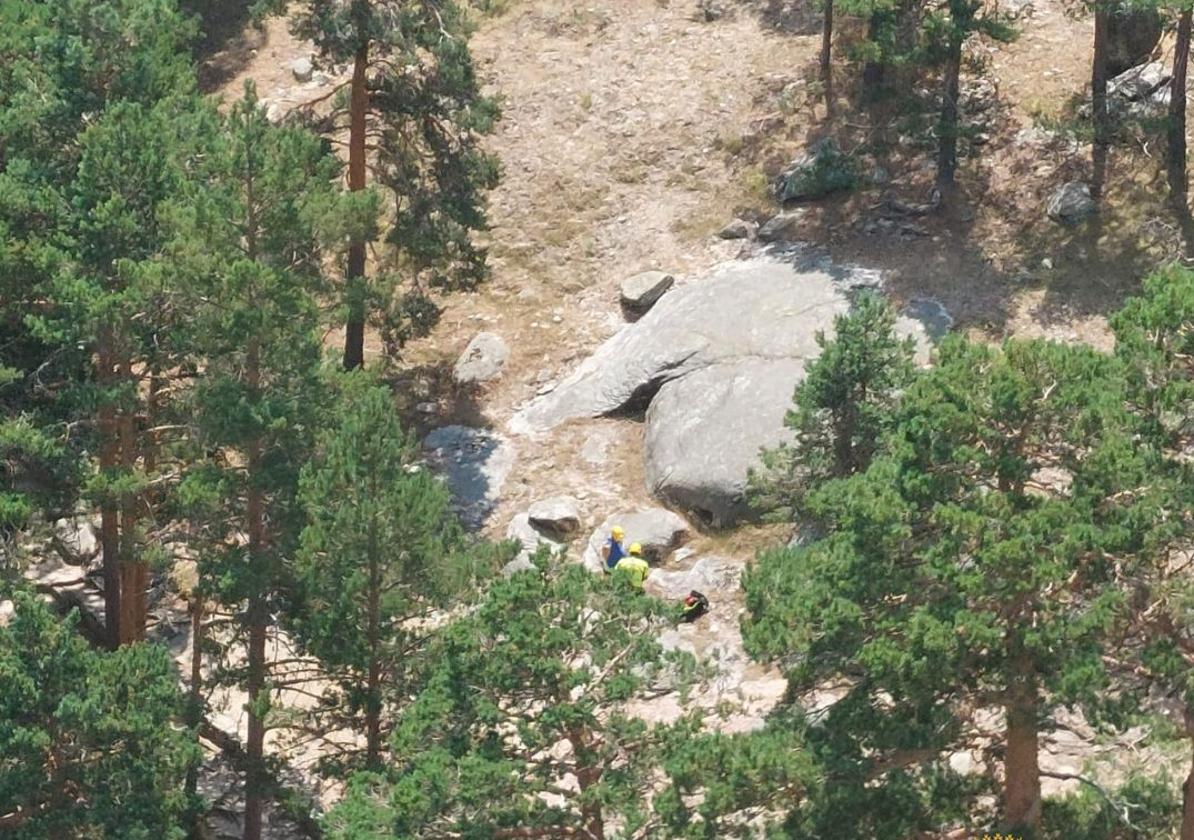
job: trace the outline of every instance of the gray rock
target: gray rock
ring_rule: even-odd
[[[517,541],[521,547],[520,556],[529,556],[535,553],[542,547],[546,547],[553,553],[559,553],[563,548],[562,543],[539,529],[531,522],[528,513],[520,513],[512,519],[507,529],[506,538]]]
[[[314,66],[312,60],[308,57],[302,57],[293,61],[289,64],[289,68],[295,80],[302,83],[311,81],[314,73]]]
[[[58,547],[66,562],[76,565],[84,565],[97,556],[100,549],[96,526],[91,522],[84,519],[64,518],[54,522],[54,532]]]
[[[745,220],[736,218],[730,222],[717,233],[718,237],[725,240],[748,239],[754,233],[755,227],[753,224]]]
[[[259,106],[265,109],[267,121],[273,124],[278,124],[284,121],[289,112],[285,105],[280,102],[263,99],[259,101]]]
[[[641,544],[645,558],[652,564],[660,564],[672,552],[686,542],[689,536],[689,525],[683,518],[671,511],[659,507],[619,513],[607,518],[591,535],[582,557],[582,562],[590,571],[600,572],[604,568],[600,550],[609,537],[613,527],[618,524],[624,529],[626,546],[636,542]]]
[[[1059,187],[1049,198],[1046,205],[1046,214],[1055,221],[1064,224],[1077,224],[1096,212],[1097,206],[1091,196],[1089,186],[1081,182],[1067,182]]]
[[[495,506],[505,480],[514,462],[516,455],[514,448],[505,438],[486,430],[462,426],[447,426],[435,430],[426,437],[423,444],[429,455],[429,460],[444,476],[454,498],[463,523],[470,528],[479,528]]]
[[[476,335],[469,343],[456,363],[453,374],[455,381],[461,384],[473,384],[492,380],[498,376],[509,355],[509,348],[501,337],[493,333],[483,332]]]
[[[751,515],[745,499],[747,468],[756,463],[760,447],[773,447],[790,437],[782,422],[790,406],[794,387],[804,375],[804,359],[795,358],[761,359],[751,358],[713,365],[663,385],[647,411],[644,473],[649,491],[670,505],[689,512],[700,525],[723,528]]]
[[[683,599],[694,589],[710,597],[732,593],[738,590],[741,571],[741,566],[725,559],[713,557],[707,557],[699,560],[686,570],[653,570],[644,585],[647,592],[658,597],[670,599]]]
[[[1113,77],[1145,61],[1160,41],[1163,29],[1163,19],[1156,8],[1137,7],[1132,9],[1120,8],[1115,13],[1108,16],[1107,47],[1108,74]]]
[[[915,325],[919,324],[933,342],[940,341],[953,326],[954,320],[942,304],[937,300],[926,298],[912,298],[899,315],[901,320],[906,320],[902,330],[909,335],[916,329]]]
[[[503,566],[500,573],[507,578],[524,571],[535,571],[536,567],[527,554],[521,554],[517,557]]]
[[[580,528],[581,520],[579,504],[575,498],[568,496],[555,496],[535,502],[528,510],[528,520],[530,525],[542,532],[558,536],[565,539],[575,534]]]
[[[670,293],[638,322],[624,327],[549,394],[537,398],[516,414],[509,425],[514,432],[533,434],[575,418],[593,417],[645,406],[647,486],[659,496],[713,524],[729,525],[746,512],[741,497],[748,469],[756,463],[759,447],[773,445],[784,434],[782,421],[806,361],[821,352],[815,336],[819,330],[832,330],[833,316],[847,311],[851,289],[877,287],[882,279],[871,271],[772,253],[719,266],[707,275]],[[917,335],[926,356],[928,339],[915,311],[900,323],[902,332]]]
[[[853,158],[843,152],[831,138],[824,138],[811,145],[806,153],[791,163],[777,178],[774,187],[775,196],[780,203],[815,199],[837,191],[852,189],[858,182],[857,165]]]
[[[756,233],[760,242],[769,243],[780,241],[791,241],[797,238],[800,225],[804,218],[804,211],[795,211],[776,215],[763,224]]]
[[[623,281],[620,287],[621,303],[627,310],[637,313],[645,313],[666,293],[674,286],[674,277],[666,272],[658,271],[647,271],[635,275]]]
[[[1171,77],[1165,64],[1159,61],[1155,61],[1132,67],[1109,81],[1107,87],[1108,98],[1118,98],[1129,101],[1142,100],[1167,83]]]

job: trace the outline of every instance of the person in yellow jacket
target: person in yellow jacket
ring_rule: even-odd
[[[625,573],[634,587],[641,590],[650,572],[649,564],[642,558],[642,545],[636,542],[629,547],[628,554],[619,560],[614,568],[615,572],[621,572]]]

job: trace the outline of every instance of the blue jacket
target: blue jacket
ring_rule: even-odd
[[[609,554],[606,560],[606,566],[607,570],[611,570],[616,566],[618,561],[624,557],[628,556],[623,544],[616,541],[611,537],[606,544],[609,548]]]

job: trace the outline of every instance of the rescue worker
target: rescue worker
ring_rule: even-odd
[[[627,555],[624,545],[624,529],[616,524],[611,531],[611,536],[602,547],[601,554],[607,572],[613,570],[621,559]]]
[[[615,567],[615,571],[622,571],[626,573],[632,584],[636,589],[642,590],[644,582],[650,571],[649,565],[642,557],[642,549],[640,543],[633,543],[629,548],[628,554],[618,561]]]

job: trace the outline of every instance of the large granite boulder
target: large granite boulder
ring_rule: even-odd
[[[647,486],[654,494],[712,526],[730,526],[749,512],[743,501],[747,471],[757,462],[759,447],[776,445],[786,434],[782,421],[807,360],[818,355],[817,331],[831,330],[834,316],[847,311],[852,290],[879,287],[881,278],[876,272],[834,265],[824,258],[802,257],[800,252],[780,251],[725,264],[669,293],[639,321],[620,330],[553,391],[532,401],[511,420],[512,431],[530,435],[574,419],[645,409]],[[900,331],[923,339],[926,333],[916,313],[900,320]]]
[[[1115,76],[1141,63],[1151,54],[1159,42],[1163,31],[1163,19],[1156,8],[1139,7],[1132,9],[1118,8],[1108,17],[1107,52],[1108,75]]]
[[[692,591],[698,591],[713,599],[736,592],[739,588],[742,566],[729,560],[713,557],[706,557],[695,562],[688,570],[653,570],[645,582],[645,588],[648,593],[661,598],[679,600],[684,598]]]
[[[689,537],[689,525],[683,518],[671,511],[659,508],[649,508],[618,513],[607,518],[592,534],[582,555],[582,563],[592,571],[603,571],[601,549],[609,537],[613,527],[618,524],[624,529],[626,546],[636,542],[641,544],[645,558],[652,564],[661,563],[674,551],[686,542]]]

